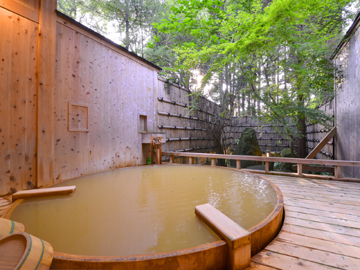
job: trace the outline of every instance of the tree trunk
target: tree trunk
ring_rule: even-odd
[[[306,156],[306,120],[305,115],[301,114],[300,114],[298,118],[298,131],[300,135],[300,137],[298,140],[298,154],[299,158],[305,158]],[[303,95],[301,93],[298,97],[299,103],[299,105],[303,107],[305,106],[304,101]]]
[[[223,86],[223,73],[221,73],[223,72],[219,73],[219,88],[220,98],[220,102],[222,113],[225,109],[224,99]]]
[[[298,154],[299,158],[305,158],[307,154],[306,147],[306,121],[305,116],[301,116],[300,114],[299,119],[299,127],[298,125],[299,132],[301,136],[298,141]]]
[[[291,140],[290,147],[291,153],[291,157],[295,157],[294,142],[294,137],[292,136],[290,136]]]

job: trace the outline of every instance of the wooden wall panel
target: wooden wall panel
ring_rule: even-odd
[[[335,99],[335,125],[337,129],[337,135],[335,138],[335,159],[340,160],[347,160],[360,161],[360,137],[359,133],[360,127],[360,75],[360,24],[359,20],[353,29],[353,33],[334,60],[335,64],[343,68],[343,79],[337,87],[337,91]],[[342,167],[342,176],[349,177],[360,178],[360,167]]]
[[[1,7],[21,16],[36,23],[39,23],[39,12],[40,0],[0,0],[0,7]],[[48,1],[50,0],[44,0],[44,2]],[[55,3],[56,5],[56,0]]]
[[[37,104],[36,74],[37,62],[37,41],[38,25],[22,17],[0,7],[0,32],[1,36],[0,43],[0,149],[0,195],[8,194],[13,191],[32,188],[36,186],[37,171],[36,168],[36,126]]]
[[[40,8],[40,1],[42,0],[12,0],[15,1],[19,2],[26,6],[35,10],[39,10]]]
[[[57,24],[56,75],[56,83],[54,98],[55,131],[54,135],[55,163],[55,182],[83,175],[116,168],[142,164],[142,154],[141,135],[138,131],[139,115],[146,115],[148,120],[148,131],[153,131],[155,121],[154,106],[154,77],[158,75],[154,70],[133,60],[124,53],[117,50],[100,42],[89,33],[85,33],[70,23],[62,24],[60,20]],[[89,132],[68,132],[68,107],[69,102],[84,104],[88,104],[89,122]]]

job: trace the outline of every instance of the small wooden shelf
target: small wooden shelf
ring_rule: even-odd
[[[77,103],[69,102],[68,119],[68,131],[71,132],[89,132],[89,106],[86,104],[81,104]]]

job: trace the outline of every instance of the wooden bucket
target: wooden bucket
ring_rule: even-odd
[[[30,269],[37,270],[48,270],[52,262],[53,256],[53,250],[52,246],[48,243],[42,240],[27,233],[22,232],[20,233],[15,233],[7,236],[0,239],[0,269],[5,270],[26,270]]]
[[[25,227],[24,226],[23,224],[13,221],[8,219],[0,218],[0,238],[4,237],[10,234],[15,233],[24,232]]]

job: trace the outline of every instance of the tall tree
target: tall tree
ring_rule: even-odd
[[[94,30],[106,35],[111,31],[116,32],[121,44],[130,51],[134,52],[144,57],[146,52],[147,44],[154,34],[152,24],[160,20],[163,16],[165,4],[163,0],[58,0],[58,9],[65,14],[86,25]]]
[[[103,1],[98,1],[101,11],[105,17],[109,18],[119,34],[122,42],[127,49],[144,57],[145,50],[148,42],[152,35],[153,28],[152,24],[156,22],[163,12],[163,1],[159,0],[105,0]]]
[[[318,105],[333,95],[334,76],[334,67],[329,59],[334,47],[340,36],[343,20],[342,15],[350,0],[275,0],[271,2],[258,0],[241,1],[199,0],[179,0],[171,9],[171,13],[168,18],[156,26],[160,31],[169,35],[173,34],[186,33],[191,40],[187,42],[176,42],[174,51],[179,55],[179,60],[183,62],[183,67],[187,69],[195,68],[204,64],[210,66],[204,80],[209,80],[216,74],[221,74],[233,65],[245,80],[250,90],[248,98],[252,97],[259,101],[253,103],[250,98],[248,107],[252,107],[259,110],[263,120],[267,122],[274,122],[286,127],[287,134],[294,141],[299,139],[299,156],[304,157],[306,153],[305,148],[305,123],[313,121],[324,123],[332,120],[326,114],[316,109]],[[220,76],[220,89],[222,77]]]
[[[57,9],[61,12],[77,21],[98,32],[102,34],[107,34],[107,25],[108,19],[102,15],[99,9],[99,1],[93,0],[57,0]]]

